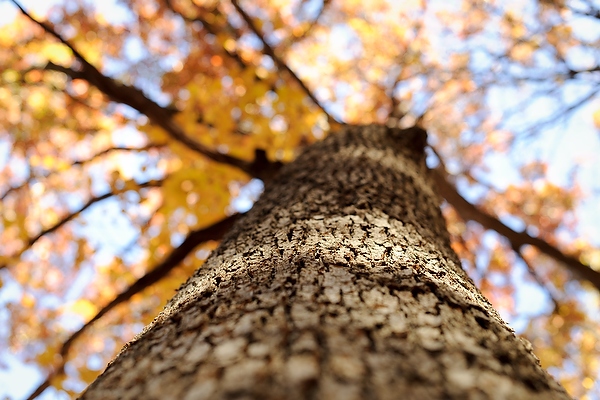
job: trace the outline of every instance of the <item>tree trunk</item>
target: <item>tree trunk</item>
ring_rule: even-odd
[[[251,211],[238,222],[207,262],[182,288],[161,314],[126,347],[81,397],[85,399],[526,399],[569,399],[565,391],[541,368],[528,343],[516,336],[468,278],[451,248],[436,194],[425,166],[423,150],[426,138],[421,129],[400,130],[374,126],[351,127],[313,146],[282,171]]]

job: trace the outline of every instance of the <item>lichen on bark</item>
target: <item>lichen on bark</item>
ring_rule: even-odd
[[[399,130],[373,125],[349,127],[308,148],[296,161],[284,167],[251,211],[235,225],[205,265],[192,276],[156,320],[125,348],[103,374],[83,395],[83,399],[132,398],[224,399],[568,399],[566,392],[542,369],[527,343],[514,334],[466,275],[451,248],[435,192],[424,161],[425,135],[420,129]]]

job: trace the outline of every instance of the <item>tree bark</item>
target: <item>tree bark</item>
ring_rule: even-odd
[[[569,399],[565,391],[540,366],[527,341],[518,338],[467,277],[450,245],[436,194],[424,162],[425,133],[417,128],[403,130],[374,125],[348,128],[307,149],[296,161],[286,166],[249,213],[239,220],[204,266],[193,275],[154,321],[124,349],[83,395],[83,399],[514,399]]]

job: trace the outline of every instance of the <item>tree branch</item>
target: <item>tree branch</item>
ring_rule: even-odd
[[[26,180],[24,181],[20,184],[15,186],[11,186],[8,188],[6,190],[1,196],[0,194],[0,202],[5,200],[7,196],[8,196],[13,192],[17,191],[25,187],[33,181],[36,177],[32,174],[31,173],[31,169],[30,172]]]
[[[106,154],[116,151],[139,152],[147,151],[147,150],[164,147],[167,145],[165,144],[155,143],[151,143],[141,147],[130,147],[118,146],[110,147],[96,153],[87,159],[81,160],[76,160],[71,164],[72,166],[83,165],[88,163]]]
[[[220,221],[208,227],[190,232],[184,241],[167,256],[164,260],[118,295],[109,303],[97,312],[97,314],[76,331],[72,333],[66,341],[64,341],[58,353],[61,357],[61,361],[39,386],[31,393],[28,399],[31,400],[37,397],[51,385],[51,381],[56,377],[64,374],[64,367],[66,363],[68,353],[74,342],[89,328],[97,321],[110,311],[119,305],[127,301],[136,294],[139,293],[162,279],[177,266],[201,243],[213,240],[220,240],[239,218],[240,214],[235,214]]]
[[[465,200],[457,191],[452,184],[447,181],[441,172],[434,169],[432,174],[435,181],[436,187],[442,197],[457,210],[463,219],[477,222],[487,229],[493,230],[505,237],[511,244],[515,251],[525,245],[531,245],[536,247],[542,252],[563,264],[573,273],[576,278],[586,280],[600,290],[600,272],[594,270],[573,257],[565,254],[557,248],[545,241],[536,237],[533,237],[526,232],[517,232],[504,224],[496,218],[480,210],[474,205]]]
[[[116,195],[124,193],[132,189],[126,186],[124,189],[116,191],[110,191],[99,196],[90,199],[81,207],[77,210],[65,216],[55,224],[41,231],[36,235],[27,240],[27,244],[16,253],[9,257],[12,258],[18,257],[33,246],[38,240],[47,235],[54,232],[78,216],[93,205],[101,201]],[[152,187],[156,187],[162,184],[163,180],[152,180],[135,185],[139,188]],[[8,264],[0,264],[0,270],[8,266]]]
[[[532,132],[538,131],[541,127],[550,125],[562,118],[566,117],[574,111],[579,108],[584,104],[598,96],[598,89],[600,89],[600,85],[596,85],[590,92],[565,108],[557,112],[552,116],[546,119],[537,122],[531,126],[522,130],[523,134],[531,136]]]
[[[72,162],[71,167],[86,164],[104,155],[114,151],[145,151],[154,148],[164,147],[164,144],[149,144],[142,147],[134,148],[118,146],[107,148],[91,156],[90,158],[82,160],[76,160]],[[53,170],[43,175],[37,176],[30,174],[27,179],[20,184],[8,188],[0,197],[0,201],[3,201],[8,195],[25,187],[34,180],[46,179],[52,175],[62,171]]]
[[[293,45],[301,41],[307,37],[318,23],[324,13],[331,2],[330,0],[322,0],[321,5],[316,15],[300,35],[287,38],[278,46],[285,51]]]
[[[54,225],[41,231],[38,235],[29,239],[27,248],[31,247],[34,244],[42,237],[55,231],[76,217],[96,203],[108,198],[131,190],[131,188],[125,188],[122,190],[108,192],[100,196],[92,198],[78,210],[66,216]],[[145,182],[136,185],[138,188],[153,187],[161,186],[162,180],[153,180],[151,181]]]
[[[51,27],[47,24],[36,19],[30,14],[15,0],[10,0],[20,11],[26,17],[37,25],[41,27],[44,31],[54,37],[70,49],[75,57],[85,66],[92,69],[95,69],[70,43],[60,35]]]
[[[168,9],[175,14],[179,15],[182,18],[187,22],[200,22],[207,32],[215,36],[219,33],[213,24],[198,16],[194,17],[190,17],[184,14],[180,11],[176,10],[171,0],[165,0],[165,4]],[[241,56],[234,50],[229,50],[224,47],[220,48],[242,68],[246,68],[247,66]],[[200,8],[202,7],[196,4],[196,8]],[[233,28],[228,25],[232,30]]]
[[[83,79],[97,88],[113,101],[127,105],[145,115],[154,123],[163,129],[175,140],[185,145],[192,150],[214,161],[236,167],[254,177],[261,179],[263,171],[258,169],[254,162],[249,162],[211,150],[192,139],[171,119],[172,112],[151,100],[139,89],[134,86],[125,85],[103,74],[83,57],[71,44],[47,24],[37,20],[21,7],[15,0],[11,0],[21,11],[25,16],[69,48],[82,65],[81,70],[76,70],[49,62],[44,69],[62,72],[73,79]],[[267,176],[271,175],[271,171],[266,171]]]
[[[570,11],[577,15],[591,17],[596,19],[600,19],[600,9],[594,8],[590,1],[589,3],[585,4],[589,7],[587,10],[582,10],[573,8],[569,8]]]
[[[578,75],[581,74],[591,73],[596,72],[600,72],[600,64],[596,66],[591,68],[579,70],[574,70],[570,68],[569,68],[567,73],[569,78],[573,78]]]
[[[239,13],[250,29],[258,38],[262,44],[264,53],[269,56],[280,69],[286,71],[290,76],[301,88],[312,101],[326,116],[329,122],[341,123],[326,111],[324,107],[306,85],[286,63],[282,59],[278,57],[273,47],[269,45],[261,32],[252,19],[239,4],[237,0],[231,0],[232,3],[238,13]]]

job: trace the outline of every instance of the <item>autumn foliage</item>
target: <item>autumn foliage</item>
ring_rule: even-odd
[[[592,1],[527,1],[265,0],[154,0],[91,2],[81,0],[28,9],[15,2],[0,2],[0,9],[6,16],[0,29],[0,231],[0,350],[15,357],[0,367],[8,377],[21,362],[39,369],[44,377],[27,389],[34,398],[47,388],[74,396],[96,377],[119,348],[153,318],[187,276],[200,266],[239,214],[246,211],[278,168],[296,157],[300,150],[346,124],[420,125],[429,132],[428,164],[435,170],[454,247],[473,279],[498,309],[531,342],[541,361],[575,398],[599,397],[600,323],[600,213],[597,187],[600,119],[600,58],[600,7]]]

